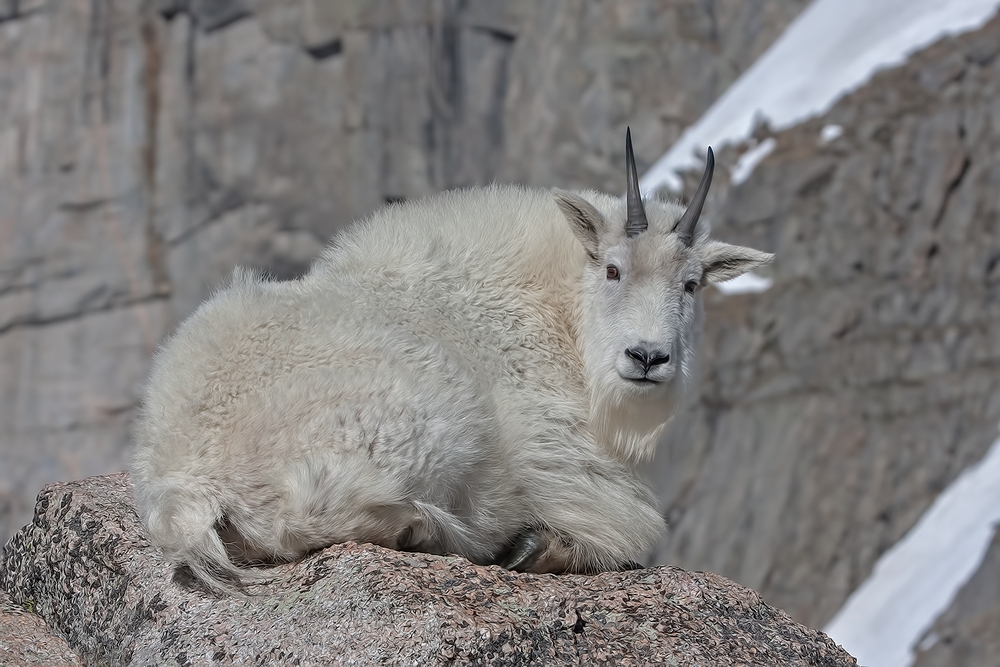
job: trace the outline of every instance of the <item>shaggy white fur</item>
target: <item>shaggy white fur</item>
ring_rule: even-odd
[[[703,227],[688,248],[671,231],[684,208],[672,203],[646,201],[649,229],[631,239],[624,234],[625,206],[621,199],[592,192],[574,193],[497,186],[444,193],[422,201],[389,206],[339,236],[303,279],[277,283],[238,269],[229,285],[200,306],[157,354],[139,422],[133,466],[137,506],[154,544],[216,591],[237,592],[247,563],[288,561],[335,542],[353,540],[434,553],[458,553],[478,563],[499,563],[525,531],[545,539],[545,551],[521,565],[531,571],[578,572],[616,568],[642,555],[664,530],[654,498],[630,467],[650,455],[693,369],[701,316],[699,287],[738,275],[770,260],[770,254],[710,241]],[[670,361],[644,369],[624,351],[640,345],[661,351]]]

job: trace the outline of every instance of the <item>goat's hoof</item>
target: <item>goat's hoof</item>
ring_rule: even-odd
[[[500,560],[499,565],[507,570],[526,571],[534,565],[547,548],[549,540],[537,529],[530,528],[524,530],[516,536],[505,556]]]
[[[413,528],[408,526],[402,532],[397,539],[397,544],[396,549],[402,551],[415,551],[416,545],[413,536]]]

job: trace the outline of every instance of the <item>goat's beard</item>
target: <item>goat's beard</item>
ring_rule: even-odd
[[[589,378],[590,400],[590,429],[598,441],[613,455],[629,462],[636,462],[652,458],[663,429],[674,413],[683,394],[686,373],[679,373],[671,380],[645,390],[639,391],[619,375],[612,364],[601,365],[602,372],[593,375]]]

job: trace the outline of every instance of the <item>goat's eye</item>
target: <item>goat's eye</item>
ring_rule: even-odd
[[[620,280],[620,275],[619,270],[616,266],[612,265],[607,265],[606,275],[608,280]]]
[[[691,280],[685,283],[685,291],[688,293],[693,294],[696,290],[698,286],[698,281]]]

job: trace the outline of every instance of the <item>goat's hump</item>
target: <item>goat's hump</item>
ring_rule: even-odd
[[[425,270],[433,266],[465,267],[474,273],[485,272],[498,277],[498,273],[521,276],[536,273],[542,265],[547,272],[578,271],[582,261],[582,249],[573,236],[550,191],[504,184],[443,192],[426,198],[384,207],[340,235],[314,265],[312,273],[321,276],[333,271],[355,273],[377,267],[387,270]]]

